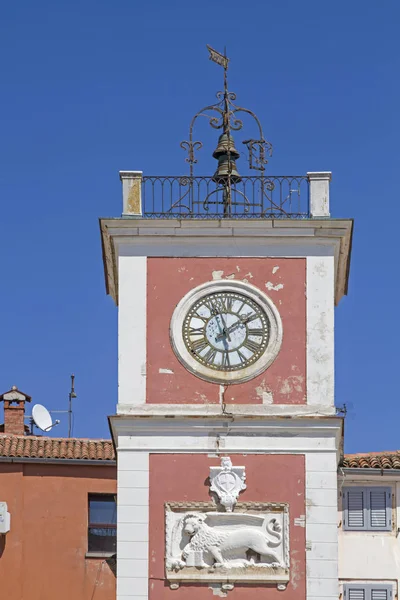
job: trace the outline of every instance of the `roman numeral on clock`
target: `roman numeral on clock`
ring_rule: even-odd
[[[229,353],[226,351],[222,353],[222,359],[221,366],[224,368],[230,367]]]
[[[247,359],[246,358],[240,351],[241,350],[237,350],[237,353],[239,357],[240,363],[242,364],[246,363]]]
[[[233,298],[229,296],[224,297],[218,298],[216,303],[219,308],[220,308],[221,312],[232,312],[233,302]]]
[[[238,314],[240,314],[240,313],[243,308],[245,304],[245,303],[243,300],[241,304],[239,307],[235,312]]]
[[[249,350],[254,353],[258,352],[260,349],[260,344],[251,340],[247,339],[243,344],[243,346]]]
[[[203,303],[206,308],[210,311],[211,315],[217,315],[218,313],[218,309],[214,303],[210,300],[205,300],[204,303]]]
[[[208,345],[208,344],[207,340],[203,337],[204,338],[191,342],[191,348],[194,352],[198,353],[205,349]]]
[[[203,357],[203,360],[209,363],[213,363],[216,356],[217,352],[216,350],[210,347],[209,349]]]
[[[197,312],[196,312],[194,316],[195,316],[195,318],[199,319],[205,323],[207,323],[208,319],[208,318],[201,315]]]
[[[248,315],[245,319],[244,319],[246,323],[248,323],[260,317],[259,316],[257,313],[256,313]]]
[[[259,328],[249,328],[248,331],[248,335],[251,336],[263,336],[264,334],[263,329]]]
[[[204,327],[200,327],[194,328],[196,327],[190,327],[189,330],[189,335],[200,335],[204,336]]]

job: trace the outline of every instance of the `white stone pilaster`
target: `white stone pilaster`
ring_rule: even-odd
[[[326,452],[322,453],[306,453],[306,542],[307,600],[333,600],[338,598],[338,541],[337,518],[337,456],[335,452]]]
[[[119,302],[118,325],[118,368],[119,388],[118,403],[125,405],[141,404],[145,402],[146,386],[146,326],[147,300],[147,258],[143,256],[127,256],[121,255],[119,259]]]
[[[118,453],[117,532],[117,600],[148,600],[148,575],[149,571],[148,562],[149,496],[149,454],[145,452],[124,451]]]
[[[334,287],[334,256],[308,256],[307,261],[306,289],[307,301],[307,381],[307,405],[317,405],[334,406],[334,298],[335,294]]]

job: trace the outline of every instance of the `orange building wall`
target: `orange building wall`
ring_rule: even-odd
[[[283,327],[283,342],[277,358],[265,372],[248,382],[229,386],[224,393],[224,403],[242,403],[259,404],[263,402],[263,391],[272,393],[274,404],[306,404],[306,261],[302,258],[250,258],[148,258],[147,269],[147,386],[146,401],[150,403],[220,403],[220,386],[197,378],[185,369],[178,361],[171,347],[169,336],[170,320],[176,306],[183,296],[196,286],[212,280],[216,274],[223,278],[249,282],[267,294],[275,304],[281,316]]]
[[[24,463],[0,463],[0,500],[7,502],[11,518],[11,531],[4,536],[0,536],[0,599],[9,600],[115,600],[116,580],[104,558],[85,558],[87,547],[88,493],[116,493],[116,466],[90,466]]]

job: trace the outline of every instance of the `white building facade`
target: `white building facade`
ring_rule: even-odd
[[[345,600],[389,600],[398,596],[400,571],[399,521],[400,511],[400,453],[381,453],[347,455],[339,470],[338,493],[339,566],[340,590]]]

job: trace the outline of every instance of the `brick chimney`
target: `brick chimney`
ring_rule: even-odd
[[[25,430],[24,420],[25,412],[25,402],[31,402],[31,397],[19,391],[17,387],[13,386],[10,390],[0,395],[0,401],[4,401],[4,433],[11,435],[25,435]]]

